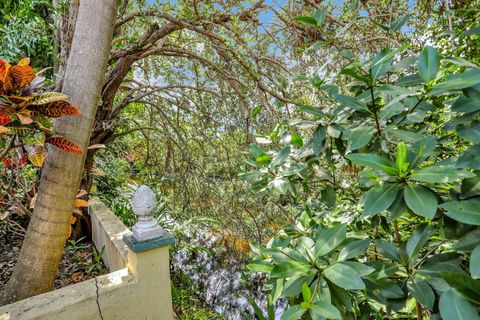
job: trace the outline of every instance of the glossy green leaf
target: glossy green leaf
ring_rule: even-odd
[[[326,302],[318,301],[311,305],[311,308],[309,312],[312,319],[313,320],[318,320],[327,318],[328,319],[341,319],[341,315],[339,311],[336,307],[331,304]]]
[[[318,231],[316,237],[316,242],[315,247],[316,257],[322,256],[330,252],[336,248],[340,243],[346,239],[346,227],[340,224],[331,228]]]
[[[289,146],[287,146],[285,147],[277,153],[277,154],[273,159],[270,165],[271,168],[274,168],[282,164],[283,164],[288,157],[291,151],[291,147]]]
[[[396,198],[399,188],[396,184],[386,183],[382,185],[380,190],[373,189],[368,192],[365,196],[364,201],[364,208],[366,216],[374,215],[384,211],[392,205]]]
[[[300,110],[303,112],[311,114],[317,116],[322,117],[326,116],[325,115],[323,111],[321,111],[321,109],[310,106],[304,105],[302,106],[300,106]]]
[[[461,154],[458,159],[456,165],[459,168],[463,168],[467,169],[468,168],[480,170],[480,143],[470,147]]]
[[[306,16],[299,16],[295,18],[296,21],[304,24],[315,25],[317,25],[317,21],[314,17]]]
[[[342,261],[351,259],[352,258],[356,257],[364,253],[369,246],[371,242],[367,239],[364,240],[357,240],[350,243],[341,250],[338,256],[338,261]]]
[[[409,14],[407,14],[400,17],[390,24],[389,28],[393,31],[399,31],[408,21],[411,15]]]
[[[459,90],[473,86],[480,83],[480,69],[470,69],[460,74],[451,76],[448,80],[438,83],[434,85],[429,93],[430,96],[436,96],[450,93]]]
[[[369,112],[369,111],[365,104],[359,101],[357,98],[350,96],[338,94],[332,95],[332,97],[343,106],[346,107],[359,111],[365,111]]]
[[[417,170],[410,176],[411,180],[432,183],[443,183],[452,182],[459,179],[470,178],[475,176],[475,174],[464,170],[460,170],[452,166],[432,165],[434,166],[425,167]]]
[[[450,289],[443,293],[440,299],[439,305],[440,313],[443,319],[447,320],[476,320],[480,319],[477,312],[476,308],[467,301],[460,296],[454,289]]]
[[[282,313],[281,320],[296,320],[300,318],[306,311],[306,310],[299,305],[289,307],[283,314]]]
[[[372,168],[376,170],[381,170],[387,173],[392,175],[397,173],[397,169],[395,168],[395,164],[390,160],[374,154],[369,154],[353,153],[346,156],[346,158],[353,162],[355,164]]]
[[[372,127],[359,127],[352,130],[350,130],[347,138],[349,142],[350,149],[353,150],[359,149],[363,147],[368,144],[373,136],[375,129]]]
[[[476,279],[480,279],[480,245],[478,245],[472,252],[470,256],[470,258],[469,267],[472,278]]]
[[[338,286],[344,289],[351,290],[360,290],[365,288],[365,285],[359,274],[353,269],[344,264],[337,263],[324,270],[325,277]]]
[[[288,278],[293,277],[297,275],[304,275],[310,270],[309,266],[303,263],[297,261],[291,260],[286,260],[288,261],[283,261],[274,266],[270,273],[270,278]]]
[[[323,146],[323,142],[325,138],[326,134],[326,128],[320,125],[316,128],[312,138],[312,142],[313,150],[315,155],[319,156],[322,150]]]
[[[441,204],[440,207],[445,210],[445,214],[449,217],[457,221],[468,224],[475,225],[480,225],[480,199],[472,199],[470,200],[456,201],[452,201]]]
[[[419,185],[408,185],[404,190],[404,198],[407,205],[412,211],[418,215],[431,219],[434,217],[437,210],[438,203],[436,195],[429,189],[423,186]]]
[[[464,273],[454,272],[441,272],[442,276],[449,285],[454,288],[457,292],[461,294],[463,298],[473,303],[480,305],[480,280],[476,280],[471,278],[468,274]]]
[[[422,79],[427,83],[435,78],[438,73],[440,65],[440,55],[436,49],[427,45],[423,50],[419,57],[419,74]]]
[[[431,310],[433,308],[435,300],[435,296],[434,292],[432,288],[426,281],[413,277],[407,282],[407,286],[409,290],[412,295],[417,301]]]
[[[384,240],[376,240],[375,243],[376,248],[378,253],[390,260],[399,262],[400,260],[400,256],[398,248],[396,247],[391,243]]]
[[[429,227],[426,227],[422,228],[416,229],[408,240],[406,244],[407,262],[415,261],[415,259],[414,259],[426,242],[429,238],[431,233]]]

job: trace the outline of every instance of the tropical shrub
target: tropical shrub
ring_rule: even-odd
[[[395,49],[386,48],[369,60],[341,52],[350,62],[338,72],[338,82],[329,82],[318,77],[297,77],[311,82],[317,95],[314,104],[301,106],[297,118],[284,121],[270,134],[257,137],[258,144],[252,144],[249,150],[253,160],[247,162],[250,169],[240,175],[254,190],[274,192],[283,198],[283,202],[298,206],[301,213],[295,223],[284,227],[266,246],[252,244],[256,255],[249,266],[249,270],[268,273],[267,289],[271,290],[272,306],[281,296],[289,300],[289,306],[281,319],[359,319],[408,318],[479,319],[480,291],[480,188],[480,67],[464,58],[441,55],[435,47],[426,46],[417,54],[403,46]],[[315,17],[303,18],[298,21],[316,25]]]
[[[68,115],[79,115],[80,111],[74,106],[66,101],[67,97],[64,93],[54,92],[39,93],[45,79],[35,72],[29,65],[30,60],[27,58],[22,60],[12,67],[6,60],[0,60],[0,135],[10,137],[10,145],[7,145],[2,153],[4,155],[13,148],[16,138],[29,150],[28,157],[31,163],[38,167],[42,167],[46,154],[44,145],[49,144],[74,154],[80,154],[84,151],[73,142],[57,134],[53,129],[53,123],[52,119]]]

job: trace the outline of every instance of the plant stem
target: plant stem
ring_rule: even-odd
[[[423,313],[422,306],[417,302],[416,301],[416,306],[417,320],[423,320]]]
[[[398,223],[396,219],[393,223],[394,229],[394,233],[397,244],[400,248],[401,245],[401,237],[399,232]]]
[[[375,102],[374,91],[373,85],[371,85],[370,88],[372,103],[373,110],[376,127],[377,131],[377,134],[380,138],[381,132],[381,130],[378,117],[377,110]]]

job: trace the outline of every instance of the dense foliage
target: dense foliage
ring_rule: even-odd
[[[477,319],[480,302],[480,106],[479,1],[254,1],[133,1],[122,0],[119,7],[107,74],[90,142],[82,185],[87,190],[94,181],[101,197],[129,227],[136,223],[129,202],[136,185],[146,183],[161,195],[158,220],[173,220],[180,241],[173,254],[187,248],[192,255],[208,252],[208,257],[214,259],[212,252],[191,243],[184,226],[200,229],[198,216],[216,221],[206,230],[221,239],[228,252],[235,251],[242,262],[249,250],[245,241],[255,240],[251,247],[253,258],[247,269],[269,276],[264,288],[269,294],[267,301],[250,300],[258,319],[272,319],[289,304],[281,319]],[[56,147],[79,155],[83,151],[54,131],[54,117],[80,114],[63,93],[42,86],[45,77],[59,89],[74,27],[75,1],[54,1],[38,0],[0,2],[0,29],[5,34],[0,43],[0,82],[0,210],[0,220],[6,221],[10,212],[28,214],[34,203],[39,172],[49,148]],[[174,300],[182,318],[216,318],[210,309],[203,310],[186,274],[173,273]],[[84,190],[80,191],[75,205],[87,207]],[[34,73],[27,55],[36,71],[55,65],[53,78],[44,70]],[[20,227],[8,220],[8,233]],[[7,61],[21,61],[12,67]]]
[[[299,77],[311,82],[317,93],[315,104],[302,106],[299,110],[309,115],[308,120],[289,119],[282,123],[270,134],[256,138],[262,145],[252,144],[249,150],[253,159],[247,162],[251,169],[241,175],[256,190],[271,190],[300,205],[301,213],[295,223],[287,226],[265,246],[252,246],[257,256],[249,266],[250,270],[269,273],[272,305],[281,297],[288,298],[290,306],[281,319],[296,319],[304,315],[316,319],[396,318],[436,316],[441,315],[443,319],[477,319],[480,289],[478,253],[480,249],[477,227],[480,223],[480,194],[478,189],[480,165],[479,101],[480,70],[477,65],[461,57],[440,54],[436,48],[427,45],[418,54],[403,46],[393,49],[387,48],[366,61],[349,53],[350,63],[338,70],[341,85],[318,78]],[[321,24],[321,11],[312,16],[299,17],[302,22],[312,25]],[[389,25],[392,30],[399,30],[407,20],[403,17]]]

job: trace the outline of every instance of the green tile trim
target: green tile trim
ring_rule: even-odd
[[[171,245],[175,243],[175,238],[171,235],[165,231],[165,234],[161,236],[143,241],[139,241],[134,238],[132,233],[127,234],[123,235],[123,240],[125,243],[133,252],[138,253],[146,251]]]

